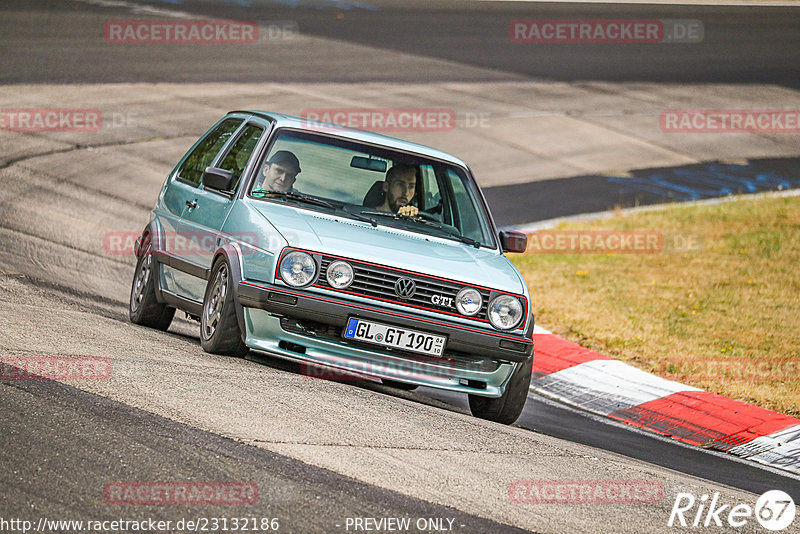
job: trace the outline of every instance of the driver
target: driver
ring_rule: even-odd
[[[417,176],[417,167],[409,164],[397,164],[390,168],[387,172],[385,180],[383,184],[384,198],[384,203],[376,207],[378,210],[401,214],[407,216],[414,216],[418,215],[419,211],[418,207],[411,205],[411,201],[415,199]]]

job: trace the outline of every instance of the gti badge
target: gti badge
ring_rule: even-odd
[[[453,298],[441,295],[433,294],[430,300],[434,305],[451,308],[453,307]]]

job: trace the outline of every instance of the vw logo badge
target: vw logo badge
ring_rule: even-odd
[[[415,294],[416,286],[414,280],[407,278],[400,278],[395,282],[394,289],[396,294],[401,298],[406,299],[411,298]]]

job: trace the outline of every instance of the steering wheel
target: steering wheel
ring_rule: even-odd
[[[415,215],[415,217],[419,217],[426,220],[433,222],[440,223],[440,224],[443,222],[438,219],[432,215],[428,213],[423,211],[419,211],[417,215]]]

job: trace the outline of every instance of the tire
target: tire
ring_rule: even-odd
[[[131,289],[129,305],[129,317],[132,323],[164,331],[170,326],[176,309],[159,302],[156,297],[155,288],[155,279],[153,269],[158,266],[153,260],[152,245],[150,235],[146,234],[142,239],[142,252],[138,258]]]
[[[224,257],[220,257],[214,264],[206,289],[203,302],[203,309],[200,320],[200,330],[201,346],[206,352],[229,356],[241,357],[247,354],[249,349],[244,343],[241,330],[238,323],[233,295],[233,285],[230,266],[228,262]]]
[[[532,375],[532,357],[524,362],[518,364],[502,396],[498,398],[491,398],[470,394],[469,399],[470,410],[475,417],[505,424],[513,424],[521,414],[526,402]]]
[[[381,379],[383,385],[396,389],[405,391],[409,391],[417,389],[418,385],[387,379]]]

